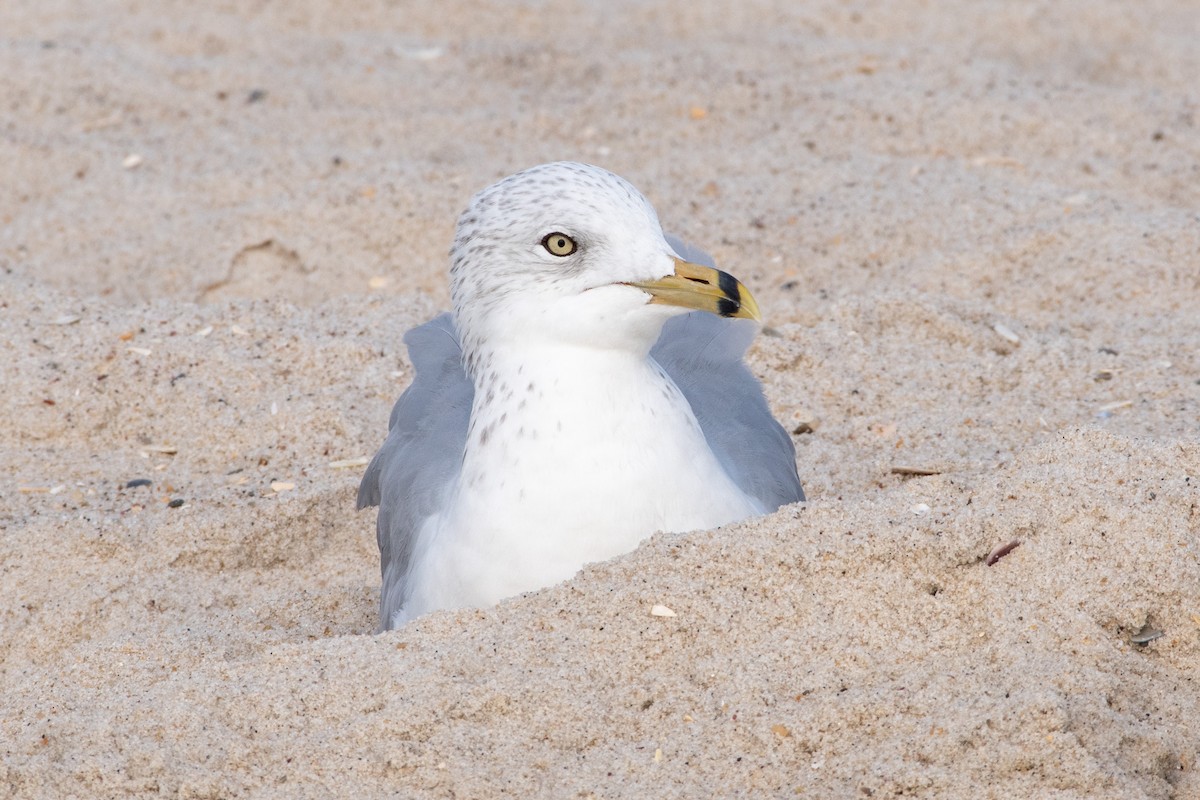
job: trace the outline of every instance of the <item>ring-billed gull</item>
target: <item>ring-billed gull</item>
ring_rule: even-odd
[[[563,581],[585,564],[627,552],[655,531],[676,532],[717,527],[803,499],[791,438],[772,417],[759,385],[742,360],[759,326],[759,310],[744,285],[714,267],[706,255],[664,235],[652,205],[626,180],[595,166],[560,161],[527,169],[477,193],[458,221],[450,268],[453,309],[404,336],[416,375],[391,412],[388,438],[364,472],[357,507],[378,505],[377,534],[382,566],[381,629],[392,628],[433,609],[490,605],[499,599]]]

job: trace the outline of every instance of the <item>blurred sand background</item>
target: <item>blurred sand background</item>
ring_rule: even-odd
[[[1198,798],[1200,787],[1200,10],[1194,2],[865,2],[631,3],[177,2],[5,0],[0,20],[0,392],[8,423],[0,427],[0,794],[9,797],[917,797]],[[412,376],[400,336],[448,304],[444,262],[455,218],[471,193],[515,169],[560,157],[593,162],[625,175],[654,202],[667,229],[705,248],[754,290],[770,326],[749,354],[777,415],[794,434],[808,504],[718,531],[656,536],[634,554],[584,569],[575,580],[486,610],[436,614],[374,637],[378,572],[373,513],[353,511],[361,460],[382,443],[390,406]]]

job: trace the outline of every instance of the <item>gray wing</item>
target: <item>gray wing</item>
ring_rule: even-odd
[[[694,312],[668,320],[651,354],[676,383],[688,401],[713,452],[736,484],[746,493],[758,499],[768,512],[805,499],[796,468],[794,444],[785,429],[773,418],[759,383],[744,362],[744,355],[759,328],[752,320],[723,318],[704,312]],[[668,240],[678,255],[692,262],[714,266],[711,256],[668,235]]]
[[[407,579],[416,536],[423,521],[444,507],[447,492],[460,472],[474,390],[462,369],[460,345],[450,314],[443,314],[409,332],[403,337],[416,373],[413,381],[397,402],[390,416],[388,437],[366,469],[358,493],[357,508],[378,505],[377,538],[381,556],[382,587],[380,603],[380,629],[388,629],[393,615],[407,600]]]

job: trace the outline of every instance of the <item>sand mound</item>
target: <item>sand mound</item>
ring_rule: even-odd
[[[436,12],[369,4],[351,12],[313,1],[236,12],[112,3],[19,4],[0,13],[0,95],[11,98],[0,149],[7,171],[0,207],[0,396],[10,416],[0,435],[0,785],[11,797],[655,796],[1199,797],[1200,637],[1200,183],[1194,78],[1200,71],[1192,4],[981,4],[953,15],[917,4],[713,7],[676,3],[620,8],[438,5]],[[753,289],[771,324],[750,353],[775,412],[794,435],[809,503],[722,530],[654,537],[636,552],[490,610],[438,613],[374,637],[378,572],[372,513],[352,510],[364,459],[382,442],[389,407],[412,375],[399,337],[445,305],[444,256],[455,214],[473,190],[519,167],[562,156],[602,163],[645,189],[670,229],[703,245]]]

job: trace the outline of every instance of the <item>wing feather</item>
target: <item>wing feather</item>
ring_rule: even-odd
[[[651,354],[678,385],[694,412],[711,448],[734,482],[745,492],[759,500],[767,514],[786,504],[805,500],[796,467],[794,445],[788,433],[772,416],[759,382],[745,365],[744,356],[759,329],[752,320],[722,318],[703,312],[694,312],[669,320]],[[665,236],[680,258],[715,268],[714,259],[704,251],[673,236]]]
[[[388,627],[394,613],[402,607],[408,595],[406,582],[417,537],[423,523],[442,509],[461,468],[474,390],[463,370],[459,343],[450,314],[443,314],[407,333],[404,338],[415,370],[414,380],[397,401],[390,416],[388,437],[365,471],[358,494],[357,508],[378,505],[377,538],[381,556],[382,587],[380,611],[383,628]]]
[[[694,312],[669,320],[651,354],[675,382],[691,406],[712,451],[737,486],[760,502],[765,514],[787,504],[805,500],[796,468],[794,445],[788,433],[772,416],[760,385],[742,359],[759,326],[751,320],[721,318],[706,312]]]

